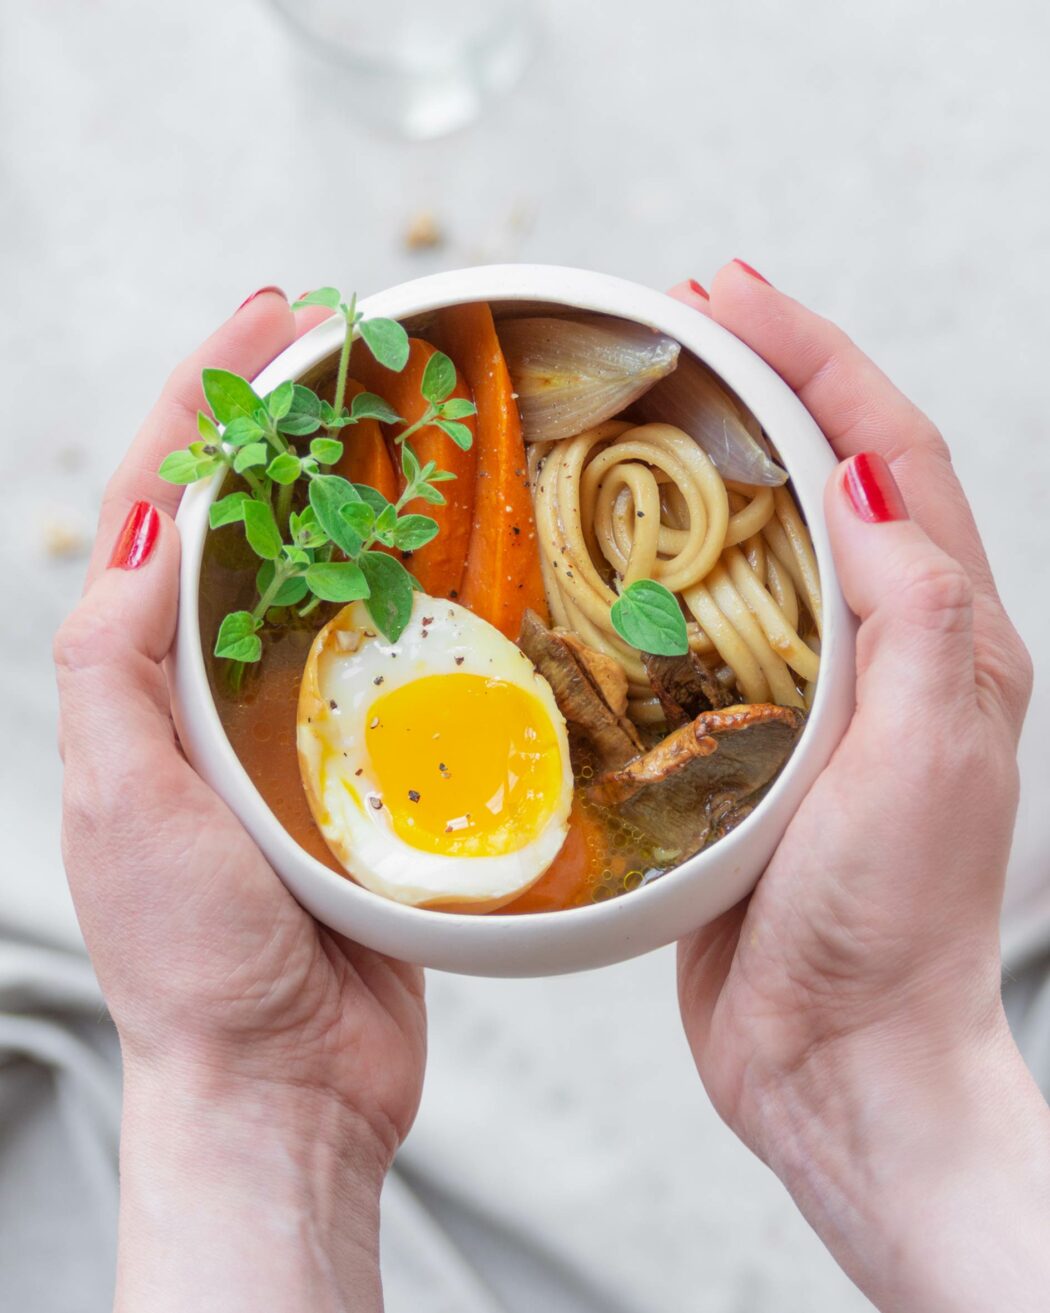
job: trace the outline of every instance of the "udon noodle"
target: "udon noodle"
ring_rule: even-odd
[[[614,581],[657,580],[678,596],[687,615],[690,647],[714,670],[727,667],[743,701],[805,707],[818,672],[822,618],[818,574],[810,536],[789,491],[725,481],[696,441],[674,425],[610,420],[574,437],[531,446],[529,458],[544,581],[552,620],[618,661],[628,677],[630,716],[641,725],[663,721],[659,700],[653,694],[641,655],[621,640],[610,622],[610,607],[618,596]]]

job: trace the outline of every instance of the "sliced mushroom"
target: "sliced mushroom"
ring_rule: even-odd
[[[692,721],[703,712],[732,705],[734,697],[706,666],[695,652],[691,651],[683,656],[659,656],[643,653],[643,662],[653,690],[659,699],[669,728],[675,729]]]
[[[782,768],[804,724],[804,714],[797,709],[757,703],[709,711],[673,732],[655,747],[617,769],[605,772],[587,791],[591,800],[630,819],[650,836],[667,865],[677,864],[727,833],[747,815]]]
[[[570,726],[588,739],[603,769],[612,770],[624,765],[641,751],[642,743],[634,726],[618,708],[626,703],[626,687],[622,689],[599,654],[585,647],[577,638],[546,627],[533,611],[525,611],[518,644],[551,686],[559,708]]]

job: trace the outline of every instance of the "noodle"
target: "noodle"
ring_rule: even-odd
[[[789,491],[724,481],[704,451],[684,431],[666,423],[633,424],[613,419],[571,438],[531,446],[529,461],[544,582],[553,624],[574,630],[586,644],[618,660],[628,678],[629,714],[640,725],[661,724],[664,713],[651,688],[642,656],[621,639],[611,624],[610,611],[620,588],[640,579],[656,579],[678,596],[686,613],[689,647],[710,666],[727,666],[743,700],[807,706],[819,668],[819,636],[822,624],[819,577],[808,531]]]

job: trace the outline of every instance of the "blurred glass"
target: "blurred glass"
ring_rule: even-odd
[[[531,0],[270,0],[315,52],[343,68],[343,90],[361,117],[418,140],[445,134],[474,120],[492,97],[506,91],[518,80],[533,51],[536,35],[535,12]]]

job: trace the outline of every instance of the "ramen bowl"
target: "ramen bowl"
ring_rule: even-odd
[[[181,605],[171,670],[176,726],[188,760],[233,810],[291,893],[319,921],[373,950],[427,967],[482,976],[540,976],[591,969],[623,960],[673,942],[725,912],[753,889],[800,804],[831,756],[851,717],[854,701],[854,622],[837,584],[823,513],[823,488],[837,461],[822,433],[791,389],[749,348],[711,320],[665,294],[601,273],[552,266],[502,265],[444,273],[409,282],[374,295],[360,305],[365,314],[407,321],[447,306],[486,301],[504,313],[538,309],[547,314],[577,311],[633,321],[671,337],[708,367],[755,417],[788,471],[796,501],[808,525],[821,580],[824,614],[820,675],[805,727],[782,771],[751,813],[724,837],[654,881],[621,896],[584,906],[524,914],[470,914],[424,908],[388,900],[329,868],[302,848],[274,815],[238,759],[224,729],[209,684],[199,616],[201,571],[210,505],[219,491],[219,479],[189,487],[176,517],[182,540]],[[343,338],[343,321],[333,316],[290,345],[254,381],[258,393],[311,374],[338,354]]]

